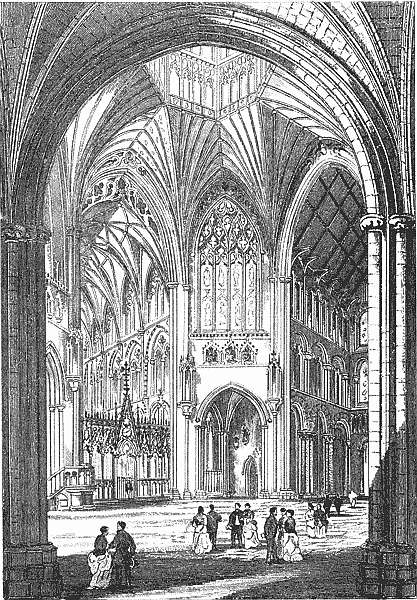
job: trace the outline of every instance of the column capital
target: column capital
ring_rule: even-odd
[[[168,289],[174,289],[178,288],[179,284],[178,282],[170,281],[169,283],[168,281],[166,285]]]
[[[1,238],[7,243],[28,243],[32,242],[45,244],[50,240],[51,234],[46,228],[29,225],[21,225],[3,220],[1,222]]]
[[[360,220],[360,225],[362,230],[366,232],[371,231],[381,231],[384,225],[385,218],[382,215],[369,213],[363,216]]]
[[[281,284],[282,283],[288,284],[292,282],[292,277],[284,276],[279,276],[279,280]]]
[[[397,231],[404,232],[412,228],[415,224],[415,220],[413,215],[407,214],[398,214],[396,215],[392,215],[389,219],[389,223],[393,228],[393,229]]]
[[[306,439],[304,440],[312,439],[316,436],[315,432],[310,431],[306,430],[299,431],[299,435],[298,433],[300,439]]]
[[[66,231],[67,235],[73,236],[76,237],[81,237],[82,233],[82,230],[80,226],[75,225],[71,225],[66,228]]]

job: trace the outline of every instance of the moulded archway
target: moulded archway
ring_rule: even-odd
[[[54,56],[49,57],[44,71],[37,77],[29,113],[31,117],[26,128],[20,155],[14,157],[17,175],[12,196],[23,203],[13,211],[21,221],[28,221],[31,214],[40,217],[41,211],[34,210],[33,201],[42,202],[44,184],[51,158],[58,141],[82,104],[103,85],[131,67],[174,49],[199,44],[219,44],[248,52],[272,62],[285,70],[290,69],[310,85],[338,116],[355,151],[363,182],[368,189],[366,194],[370,210],[375,207],[375,198],[390,198],[398,212],[400,202],[393,174],[388,165],[388,155],[391,159],[396,156],[387,118],[385,122],[379,118],[377,103],[367,89],[366,84],[373,90],[373,85],[352,74],[341,59],[319,48],[314,37],[276,15],[267,6],[265,12],[255,9],[251,3],[238,5],[213,3],[185,5],[169,2],[156,10],[145,5],[131,5],[119,19],[128,19],[129,26],[120,28],[119,35],[112,31],[112,44],[108,44],[108,39],[82,44],[78,36],[75,45],[70,35],[75,34],[77,19],[73,23],[74,29],[57,42]],[[79,15],[85,26],[94,22],[93,30],[104,18],[101,9],[92,4]],[[59,75],[57,57],[64,59],[67,51],[72,52],[65,85]],[[56,128],[52,131],[46,131],[35,124],[49,121],[49,113],[55,115]],[[46,84],[48,79],[57,82],[51,93]],[[378,121],[378,126],[367,127],[367,122]],[[377,172],[375,178],[370,167],[372,162]],[[377,191],[381,174],[385,181]],[[100,61],[94,60],[93,55],[100,56]],[[385,144],[379,143],[383,135]],[[31,171],[25,167],[31,164]]]
[[[262,458],[266,450],[262,427],[266,427],[265,410],[261,409],[262,404],[254,395],[240,386],[234,384],[213,390],[197,408],[195,419],[197,424],[196,451],[198,467],[196,473],[196,489],[205,494],[231,496],[257,496],[263,487],[265,476],[264,467]]]

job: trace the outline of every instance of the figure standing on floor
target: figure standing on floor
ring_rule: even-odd
[[[204,508],[199,505],[197,514],[192,518],[192,524],[194,528],[193,543],[193,550],[197,555],[205,554],[210,552],[212,548],[212,544],[210,540],[207,528],[207,524],[208,520],[206,515],[204,513]]]
[[[127,498],[131,499],[132,498],[133,486],[132,482],[129,480],[128,480],[125,485],[125,489],[127,497]]]
[[[315,538],[316,536],[315,530],[314,511],[314,506],[312,503],[308,503],[308,508],[305,514],[306,529],[306,533],[309,538]]]
[[[284,524],[287,518],[287,510],[284,508],[280,508],[280,517],[278,520],[278,533],[277,537],[278,555],[278,562],[283,562],[283,546],[284,528]]]
[[[136,545],[130,534],[125,531],[126,525],[125,521],[119,521],[117,524],[117,532],[112,542],[110,543],[109,548],[114,550],[114,557],[113,561],[114,569],[114,584],[116,587],[120,587],[124,585],[130,587],[132,583],[132,566],[133,560],[136,550]]]
[[[277,513],[277,507],[275,506],[270,508],[270,513],[265,522],[264,527],[264,535],[267,543],[267,547],[266,564],[272,564],[278,562],[277,548],[276,537],[278,530],[278,521],[276,517]]]
[[[210,504],[210,510],[207,515],[207,529],[212,546],[212,550],[217,550],[217,537],[218,525],[222,520],[222,516],[213,509],[215,508],[213,504]]]
[[[299,546],[299,539],[296,530],[296,523],[294,517],[294,510],[288,509],[286,515],[287,517],[283,526],[284,530],[283,539],[283,560],[286,562],[298,562],[303,560],[303,558]]]
[[[108,549],[108,544],[107,537],[110,529],[106,526],[102,526],[100,529],[100,535],[96,537],[94,544],[94,549],[88,556],[88,563],[92,577],[88,589],[105,589],[109,587],[111,578],[112,566],[112,556]]]
[[[251,508],[249,503],[247,503],[243,512],[244,518],[243,533],[243,537],[244,545],[245,549],[257,548],[260,544],[258,533],[257,522],[254,517],[255,515],[254,511]]]
[[[244,519],[243,514],[240,503],[235,503],[235,509],[230,514],[227,528],[231,530],[231,548],[236,548],[236,540],[238,545],[238,549],[243,547],[243,542],[242,538],[243,530]]]
[[[349,497],[350,505],[351,508],[355,508],[358,496],[354,490],[351,490],[348,497]]]
[[[323,505],[324,511],[328,519],[330,517],[330,513],[332,504],[332,500],[329,495],[326,495],[325,500],[324,498]]]
[[[315,533],[315,537],[322,538],[326,537],[327,530],[328,524],[328,520],[325,513],[322,508],[321,504],[317,504],[314,514]]]
[[[343,500],[338,493],[334,499],[333,498],[333,503],[336,509],[337,515],[338,516],[340,516],[340,512],[342,504],[343,504]]]

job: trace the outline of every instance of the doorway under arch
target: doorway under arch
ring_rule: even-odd
[[[245,484],[245,496],[252,498],[256,498],[258,495],[258,474],[257,465],[255,460],[253,456],[249,456],[246,460],[243,467],[243,472]]]
[[[197,438],[197,453],[198,459],[197,488],[208,495],[220,495],[228,497],[249,497],[254,498],[258,496],[263,478],[262,467],[262,457],[264,450],[262,446],[262,417],[256,405],[248,392],[238,390],[230,387],[221,391],[211,399],[205,409],[201,419],[200,434]]]
[[[335,492],[341,495],[346,495],[348,492],[348,446],[345,428],[338,424],[335,429],[335,433],[333,453],[333,464],[334,486]]]

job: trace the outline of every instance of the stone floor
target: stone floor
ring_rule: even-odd
[[[294,508],[304,561],[299,563],[269,566],[264,564],[266,550],[264,540],[260,549],[247,551],[229,550],[229,533],[226,529],[227,516],[233,507],[233,501],[217,500],[215,509],[224,516],[218,532],[219,552],[199,557],[190,552],[187,525],[196,511],[197,502],[177,502],[168,504],[84,513],[50,513],[49,526],[50,540],[58,546],[58,553],[65,587],[63,597],[69,600],[90,598],[143,599],[196,600],[228,598],[240,599],[261,598],[357,598],[355,586],[361,544],[365,541],[367,529],[367,504],[361,501],[354,510],[344,506],[340,517],[332,516],[327,538],[319,540],[311,540],[304,534],[304,521],[305,503],[285,503],[281,505]],[[113,536],[118,519],[123,519],[137,544],[139,563],[134,572],[133,590],[126,592],[86,591],[90,577],[86,559],[101,525],[108,525]],[[261,531],[272,501],[254,500],[251,504]],[[202,503],[207,509],[208,502]]]

